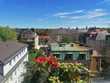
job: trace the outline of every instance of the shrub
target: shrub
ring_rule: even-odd
[[[31,64],[27,65],[27,74],[26,72],[25,77],[23,83],[87,83],[87,82],[89,75],[88,69],[82,64],[80,63],[67,63],[59,62],[56,57],[51,56],[45,57],[47,56],[40,56],[38,57],[33,59],[33,60],[35,63],[36,64]],[[27,80],[28,78],[28,82]]]

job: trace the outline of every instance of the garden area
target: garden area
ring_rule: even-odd
[[[31,52],[29,56],[32,56],[30,57],[29,58],[30,61],[26,63],[27,71],[24,75],[24,79],[23,83],[89,83],[89,70],[81,63],[77,62],[71,63],[67,63],[60,61],[54,56],[52,54],[47,56],[47,55],[44,54],[42,50],[33,50],[35,51]]]

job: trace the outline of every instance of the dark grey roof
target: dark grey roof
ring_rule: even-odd
[[[10,60],[10,58],[14,57],[17,52],[22,48],[28,45],[20,43],[13,41],[8,41],[6,42],[0,42],[0,61],[5,64],[6,63],[8,63],[6,62]]]

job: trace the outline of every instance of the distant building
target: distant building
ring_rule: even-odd
[[[53,43],[50,45],[51,53],[59,59],[65,61],[73,62],[77,61],[82,63],[85,64],[89,69],[90,67],[90,70],[94,72],[95,70],[95,72],[100,70],[101,68],[101,59],[97,57],[101,57],[100,56],[97,52],[97,51],[90,48],[83,46],[78,45],[80,44],[72,43]]]
[[[48,47],[48,45],[50,38],[48,35],[39,35],[39,45],[41,48],[44,47]]]
[[[33,31],[29,29],[30,30],[25,30],[20,33],[20,40],[26,42],[32,42],[35,36],[35,33]]]
[[[102,67],[103,72],[105,69],[104,70],[105,66],[106,63],[107,67],[106,65],[106,70],[110,71],[109,70],[110,66],[110,59],[109,61],[110,57],[110,49],[109,51],[110,47],[110,32],[109,34],[106,30],[102,29],[98,29],[94,28],[95,29],[88,30],[87,34],[89,35],[87,36],[86,37],[86,41],[85,45],[86,45],[92,48],[97,51],[98,56],[94,56],[93,58],[94,60],[94,64],[96,61],[98,65],[99,63]],[[101,70],[101,68],[96,68],[99,70]],[[109,65],[107,65],[108,63]]]
[[[39,45],[39,38],[38,34],[34,32],[30,29],[26,29],[28,30],[24,30],[20,32],[18,39],[19,41],[25,43],[29,45],[28,48],[31,49],[36,48],[34,49],[39,49],[40,48]]]
[[[104,47],[110,47],[110,42],[109,44],[110,40],[110,32],[109,34],[106,30],[98,29],[93,29],[95,30],[88,31],[88,36],[86,36],[86,44],[91,47],[95,49],[100,52],[100,50]]]
[[[22,44],[17,42],[6,41],[8,42],[0,42],[0,83],[22,83],[23,79],[23,78],[22,74],[26,72],[26,68],[25,67],[24,62],[28,61],[28,55],[27,46],[26,44]]]
[[[35,49],[40,49],[40,48],[44,50],[47,48],[48,48],[49,40],[50,42],[50,37],[47,35],[36,35],[34,39],[35,39]]]
[[[110,47],[110,42],[109,44],[110,40],[110,32],[109,34],[106,30],[93,28],[93,29],[88,30],[88,32],[86,33],[81,33],[79,37],[79,42],[84,45],[91,47],[98,51],[100,51],[100,49],[102,49],[104,47]]]
[[[38,34],[29,29],[30,30],[26,30],[22,31],[18,40],[20,40],[20,42],[23,42],[28,44],[29,45],[29,49],[35,48],[36,49],[44,48],[48,47],[48,43],[50,39],[51,38],[47,35],[41,35],[43,34],[38,35]]]
[[[95,29],[97,28],[88,30],[87,35],[88,33],[88,38],[94,40],[105,40],[106,39],[106,35],[110,34],[106,31],[108,30],[100,29]]]
[[[51,51],[53,54],[54,55],[60,59],[63,60],[67,60],[82,61],[89,61],[92,54],[92,49],[86,48],[88,47],[80,46],[78,45],[80,44],[70,43],[53,43],[50,45]]]

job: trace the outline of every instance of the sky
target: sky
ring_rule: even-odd
[[[0,25],[5,26],[9,25],[7,26],[22,28],[22,27],[41,28],[49,28],[66,27],[76,27],[95,26],[105,27],[110,26],[110,0],[0,0]]]

